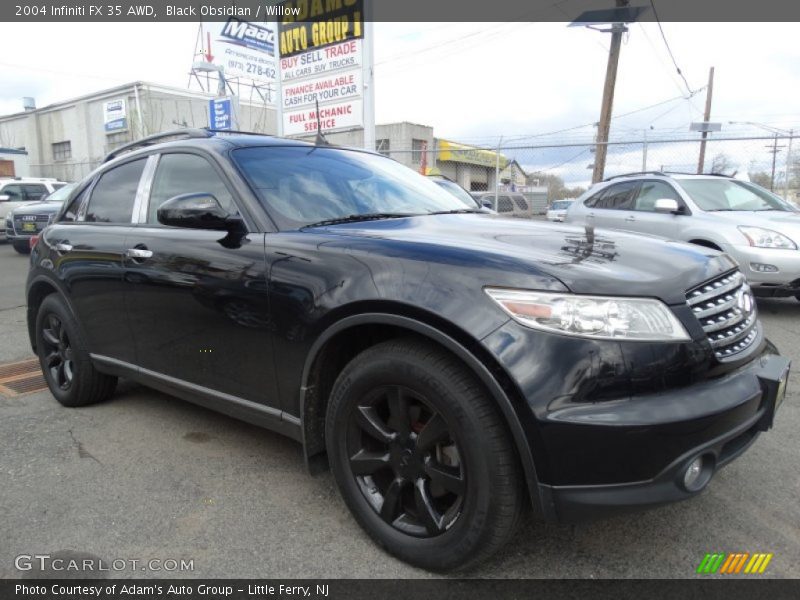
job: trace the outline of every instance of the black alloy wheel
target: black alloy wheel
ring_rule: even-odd
[[[62,390],[69,390],[73,382],[74,372],[74,354],[67,331],[59,317],[53,313],[48,314],[42,329],[42,341],[44,348],[44,364],[53,382]]]
[[[93,364],[80,328],[66,301],[59,295],[54,293],[45,297],[38,309],[35,326],[36,349],[43,374],[51,392],[58,402],[65,406],[73,407],[84,406],[105,400],[112,395],[117,383],[117,378],[97,371]]]
[[[410,337],[384,341],[362,351],[345,366],[333,384],[326,414],[325,433],[328,459],[341,496],[360,525],[382,547],[399,558],[417,566],[436,571],[464,569],[492,554],[513,535],[526,504],[521,468],[512,438],[495,402],[470,369],[454,355],[424,339]]]
[[[399,531],[418,537],[438,536],[447,530],[458,518],[463,505],[467,482],[456,440],[442,414],[434,410],[420,394],[402,385],[387,385],[376,389],[355,406],[351,414],[348,448],[351,470],[363,495],[383,520]]]

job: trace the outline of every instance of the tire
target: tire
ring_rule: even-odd
[[[64,300],[56,294],[51,294],[44,299],[37,314],[35,331],[39,361],[45,379],[51,392],[58,402],[65,406],[72,407],[86,406],[105,400],[113,394],[118,378],[98,372],[93,365],[76,321]]]
[[[412,339],[398,339],[379,344],[362,352],[347,365],[334,383],[326,416],[326,442],[330,464],[341,495],[357,521],[376,542],[394,556],[419,567],[435,571],[463,569],[482,560],[504,545],[516,530],[525,504],[520,465],[507,429],[492,400],[464,364],[437,346]]]
[[[12,244],[15,251],[21,254],[26,255],[30,254],[31,250],[27,241],[23,242],[18,242],[16,241]]]

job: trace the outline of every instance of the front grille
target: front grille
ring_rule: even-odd
[[[743,275],[737,270],[711,280],[687,291],[687,301],[707,336],[715,355],[719,359],[731,357],[747,349],[757,338],[757,318],[755,301]]]
[[[50,215],[14,215],[14,228],[17,233],[29,233],[31,234],[41,232],[49,223]],[[24,230],[24,223],[35,223],[35,231],[31,230]]]

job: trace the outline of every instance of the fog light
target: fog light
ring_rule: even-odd
[[[779,271],[778,267],[774,265],[770,264],[758,263],[752,263],[751,261],[750,266],[752,270],[757,272],[774,273]]]
[[[713,467],[713,459],[709,456],[704,455],[696,458],[689,463],[684,472],[683,479],[683,485],[686,490],[692,492],[701,490],[708,482],[711,478]]]

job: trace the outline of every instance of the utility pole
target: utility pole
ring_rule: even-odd
[[[600,118],[598,127],[596,148],[592,184],[603,179],[607,153],[607,145],[609,134],[615,88],[620,52],[622,35],[627,29],[624,23],[613,23],[611,31],[612,35],[603,94]],[[616,8],[628,7],[628,0],[616,0]]]
[[[705,111],[704,116],[704,120],[707,124],[710,119],[713,90],[714,67],[711,67],[709,73],[709,77],[707,89]],[[703,131],[701,135],[701,139],[697,173],[699,174],[703,174],[706,145],[706,140],[708,135],[708,131]]]
[[[778,133],[774,133],[774,140],[772,146],[766,146],[772,154],[771,178],[770,181],[770,191],[774,191],[775,176],[776,166],[776,157],[778,152],[784,148],[784,146],[778,146]]]
[[[648,140],[647,136],[648,134],[648,130],[646,127],[643,131],[643,143],[642,166],[642,172],[647,172],[647,162],[648,144]]]
[[[789,135],[785,169],[784,192],[784,198],[787,202],[789,199],[789,187],[790,167],[792,150],[792,146],[793,130],[789,130]]]

